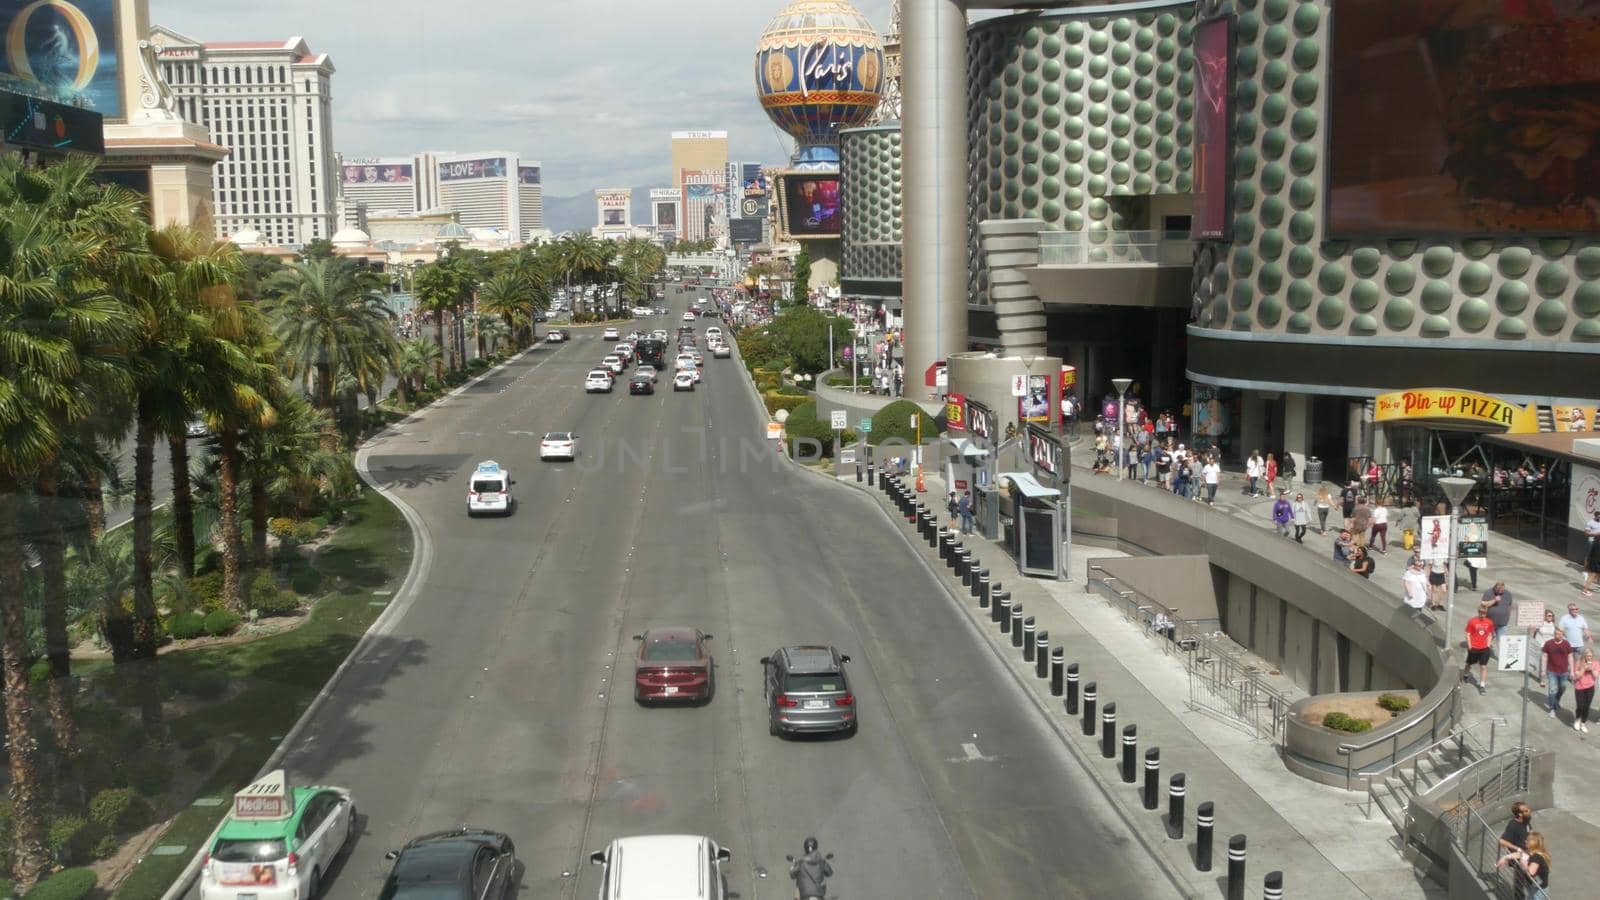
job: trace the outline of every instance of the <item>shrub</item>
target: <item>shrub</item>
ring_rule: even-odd
[[[256,610],[257,615],[264,618],[290,616],[297,614],[301,606],[300,598],[295,592],[288,590],[274,590],[271,595],[252,599],[252,609]]]
[[[85,868],[68,868],[55,873],[42,881],[26,894],[26,900],[82,900],[94,890],[96,883],[96,875],[92,870]]]
[[[781,377],[779,372],[775,370],[755,369],[751,375],[759,391],[777,390],[781,382]]]
[[[321,532],[321,528],[313,521],[304,521],[296,524],[294,531],[294,540],[298,543],[308,543],[317,539]]]
[[[913,414],[920,417],[921,435],[924,441],[937,437],[937,427],[934,417],[921,410],[916,404],[906,400],[898,400],[887,405],[871,416],[872,428],[868,438],[868,443],[875,446],[892,439],[910,444],[916,440],[918,430],[913,428],[911,422]]]
[[[336,517],[330,512],[324,512],[312,517],[308,521],[314,524],[318,527],[319,531],[328,528]]]
[[[1369,731],[1372,726],[1367,720],[1353,717],[1341,712],[1331,712],[1324,716],[1322,723],[1323,727],[1350,733],[1359,733]]]
[[[50,822],[46,834],[46,846],[58,863],[66,865],[88,862],[93,848],[103,835],[103,830],[80,816],[65,815],[56,818]]]
[[[185,589],[193,599],[198,609],[208,612],[224,607],[223,590],[223,574],[219,572],[209,572],[189,578],[185,585]]]
[[[130,788],[114,788],[101,791],[92,798],[89,805],[89,820],[108,832],[126,832],[138,830],[148,824],[151,814],[151,809],[148,803]],[[103,855],[97,852],[96,856]]]
[[[793,410],[810,401],[809,396],[785,394],[770,390],[764,393],[764,401],[769,414],[775,414],[780,410],[790,410],[792,415]]]
[[[280,540],[292,538],[294,528],[296,524],[292,518],[284,517],[275,517],[268,520],[268,533]]]
[[[1405,696],[1386,692],[1378,697],[1377,702],[1380,707],[1392,713],[1397,714],[1406,710],[1412,706],[1412,701]]]
[[[279,589],[273,577],[268,573],[260,573],[250,581],[247,591],[247,601],[250,608],[259,608],[259,604],[264,601],[269,602],[272,597],[278,593]]]
[[[220,637],[233,633],[240,625],[240,617],[231,610],[219,609],[206,615],[204,619],[204,630],[207,634]]]
[[[91,851],[93,858],[98,860],[110,857],[120,850],[122,842],[115,835],[105,834],[94,846]],[[0,894],[0,897],[11,897],[10,893]]]
[[[204,624],[206,620],[206,614],[196,611],[189,611],[173,616],[168,623],[168,631],[172,638],[179,640],[186,640],[196,638],[205,632]]]
[[[142,755],[127,762],[124,767],[129,786],[145,797],[152,797],[164,793],[172,782],[172,769],[169,760],[155,755]]]

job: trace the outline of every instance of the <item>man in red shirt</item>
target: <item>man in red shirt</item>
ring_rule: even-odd
[[[1544,658],[1547,683],[1548,715],[1554,719],[1557,715],[1556,711],[1567,684],[1571,682],[1571,659],[1573,652],[1573,645],[1569,643],[1563,630],[1558,628],[1553,637],[1545,642],[1542,649]]]
[[[1477,685],[1481,695],[1486,689],[1486,676],[1489,660],[1491,643],[1495,630],[1494,622],[1488,615],[1490,604],[1480,603],[1477,615],[1467,621],[1465,628],[1468,650],[1462,674],[1463,680],[1471,682],[1470,669],[1475,663],[1479,668]]]

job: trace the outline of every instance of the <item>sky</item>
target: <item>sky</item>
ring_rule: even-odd
[[[333,77],[335,149],[347,156],[409,155],[422,151],[503,150],[542,163],[546,194],[556,196],[579,194],[601,186],[668,185],[670,131],[707,129],[729,131],[731,159],[776,164],[786,161],[793,143],[769,122],[756,99],[752,70],[753,47],[773,14],[785,4],[776,0],[532,0],[503,4],[443,4],[435,0],[388,0],[379,4],[343,0],[150,0],[150,21],[203,41],[263,40],[302,36],[314,52],[329,54],[337,71]],[[891,0],[854,0],[880,34],[888,28]]]

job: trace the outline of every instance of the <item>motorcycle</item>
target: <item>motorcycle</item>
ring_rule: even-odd
[[[813,892],[801,892],[801,864],[791,855],[786,855],[785,859],[790,863],[790,877],[795,882],[798,900],[826,900],[826,877],[833,875],[831,867],[827,863],[833,859],[833,853],[828,853],[823,856],[823,871],[812,874],[809,878],[816,885]],[[807,839],[806,846],[806,854],[814,852],[817,846],[814,839]]]

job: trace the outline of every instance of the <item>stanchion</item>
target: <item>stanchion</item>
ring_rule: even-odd
[[[1184,816],[1186,785],[1186,775],[1180,772],[1175,774],[1169,779],[1167,831],[1169,838],[1182,840],[1185,829]]]
[[[1263,900],[1282,900],[1284,895],[1282,871],[1275,870],[1266,874],[1264,881]]]
[[[973,592],[978,601],[979,609],[989,608],[991,591],[988,570],[980,570],[974,585]]]
[[[1003,634],[1009,634],[1012,626],[1012,604],[1010,599],[1009,592],[1005,592],[1005,596],[996,603],[994,610],[996,618],[999,624],[999,631]]]
[[[937,544],[938,556],[941,561],[948,561],[950,557],[951,547],[951,539],[948,533],[944,529],[940,529],[937,534]]]
[[[867,473],[867,483],[869,487],[876,485],[875,478],[875,463],[869,462],[866,469]]]
[[[855,469],[856,481],[860,484],[863,480],[863,467],[861,463],[856,463]]]
[[[1236,834],[1229,838],[1228,848],[1227,889],[1228,900],[1244,900],[1246,869],[1246,835]]]
[[[1077,715],[1079,711],[1079,664],[1075,662],[1066,666],[1066,689],[1065,710],[1068,715]]]
[[[925,510],[923,503],[912,501],[912,495],[908,493],[907,495],[905,512],[908,522],[914,523],[917,519],[917,515]]]
[[[1212,867],[1212,860],[1214,817],[1214,804],[1211,800],[1200,804],[1197,811],[1196,832],[1196,871],[1210,871]]]
[[[1011,643],[1014,648],[1021,648],[1023,633],[1022,629],[1024,616],[1023,605],[1020,601],[1013,601],[1010,610],[1010,623]]]
[[[1035,617],[1029,615],[1022,623],[1022,645],[1024,662],[1031,663],[1035,661],[1035,654],[1037,639],[1037,634]]]
[[[1136,725],[1130,724],[1123,728],[1122,737],[1122,748],[1121,769],[1122,781],[1127,784],[1135,783],[1136,779],[1135,759],[1137,752],[1137,734]]]
[[[1082,707],[1082,729],[1085,736],[1094,737],[1096,726],[1097,683],[1092,681],[1085,684]]]
[[[969,550],[965,561],[966,565],[960,570],[962,575],[962,585],[970,589],[973,587],[978,572],[977,561],[973,553]]]
[[[1145,751],[1143,799],[1145,810],[1156,810],[1158,805],[1158,789],[1160,766],[1160,753],[1159,748],[1152,747]]]
[[[1053,647],[1051,651],[1050,671],[1051,693],[1052,697],[1062,697],[1064,690],[1064,672],[1065,668],[1064,657],[1064,647]]]
[[[956,536],[956,532],[952,528],[950,540],[949,553],[946,559],[946,565],[948,569],[954,570],[958,571],[959,555],[963,550],[961,539]]]
[[[1116,755],[1116,706],[1115,702],[1109,702],[1104,705],[1101,715],[1102,734],[1101,739],[1101,752],[1104,759],[1114,759]]]
[[[1041,679],[1049,677],[1050,672],[1049,647],[1049,632],[1042,630],[1037,633],[1035,658],[1036,666],[1035,671],[1036,677]]]

